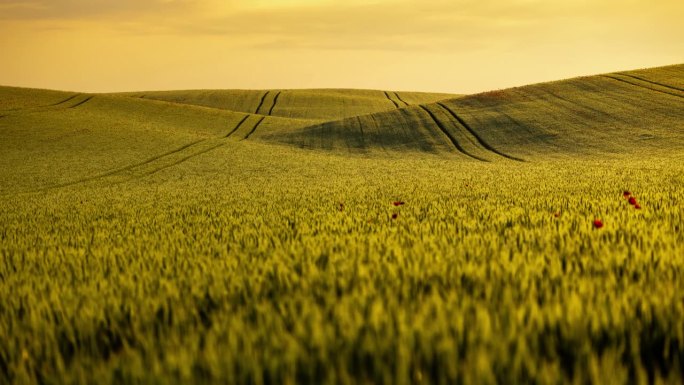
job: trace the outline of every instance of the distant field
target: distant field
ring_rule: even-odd
[[[502,158],[515,159],[528,159],[573,158],[588,156],[646,153],[660,151],[682,153],[682,121],[684,117],[684,88],[677,87],[684,75],[683,65],[656,69],[566,80],[455,98],[330,122],[276,133],[261,132],[265,139],[292,144],[305,148],[337,148],[363,152],[409,149],[437,153],[449,152],[456,156],[484,161],[496,161]]]
[[[683,383],[684,374],[684,64],[573,79],[471,95],[359,90],[208,90],[89,94],[0,87],[0,383],[26,384],[81,383],[378,384],[492,384],[497,383],[580,384]]]
[[[355,116],[388,110],[393,108],[422,103],[427,103],[455,97],[455,95],[435,93],[383,91],[368,90],[319,89],[312,90],[207,90],[185,91],[164,91],[137,93],[125,93],[121,95],[222,109],[240,112],[291,118],[329,120]]]

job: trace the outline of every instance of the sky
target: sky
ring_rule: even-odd
[[[88,92],[187,89],[355,88],[460,93],[471,93],[598,73],[684,63],[684,0],[257,0],[0,0],[0,85],[57,89]]]

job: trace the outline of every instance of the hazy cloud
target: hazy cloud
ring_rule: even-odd
[[[633,31],[651,32],[654,25],[677,22],[672,16],[684,11],[684,2],[655,2],[631,0],[620,1],[616,0],[591,1],[581,0],[542,1],[538,0],[419,0],[397,0],[373,3],[341,3],[293,8],[248,10],[218,17],[208,17],[201,23],[174,26],[189,34],[210,34],[240,38],[256,47],[291,49],[296,48],[319,49],[443,50],[477,49],[491,47],[513,47],[517,44],[549,43],[560,38],[578,37],[587,39],[612,32],[611,27],[618,23],[631,25]]]
[[[143,14],[175,12],[186,10],[197,5],[198,0],[20,0],[0,0],[0,19],[20,20],[31,19],[35,20],[46,19],[69,20],[96,17],[104,17],[126,15],[139,15]]]
[[[467,92],[586,74],[682,62],[684,49],[684,1],[678,0],[165,0],[0,0],[0,84],[99,91],[140,89],[209,88],[258,88],[345,87],[428,90]]]
[[[608,19],[631,19],[635,28],[639,28],[637,21],[644,18],[666,19],[664,15],[673,15],[684,10],[683,3],[675,1],[649,2],[645,0],[561,0],[555,1],[529,0],[377,0],[373,2],[354,0],[339,1],[285,0],[114,0],[0,0],[0,19],[22,19],[63,21],[63,26],[74,20],[97,23],[101,27],[137,35],[174,35],[193,38],[213,37],[222,39],[230,46],[272,50],[283,49],[347,50],[432,50],[453,51],[465,49],[472,50],[548,42],[561,35],[590,35],[609,25]]]
[[[532,35],[542,25],[550,23],[550,15],[535,1],[434,1],[397,1],[388,3],[312,6],[295,8],[247,10],[217,17],[208,17],[200,23],[185,23],[171,26],[191,35],[202,35],[229,36],[242,39],[242,43],[260,48],[277,49],[349,49],[422,50],[476,48],[507,39],[513,35]]]

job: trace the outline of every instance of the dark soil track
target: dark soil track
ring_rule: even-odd
[[[88,102],[94,98],[94,96],[90,96],[88,97],[82,101],[74,105],[69,107],[71,109],[76,108]]]
[[[496,149],[487,143],[476,131],[450,108],[444,104],[440,102],[436,103],[445,110],[455,119],[474,137],[475,137],[479,144],[486,149],[496,154],[515,161],[523,162],[526,160],[519,158],[515,157],[504,153]]]
[[[610,75],[602,75],[606,78],[613,79],[613,80],[623,82],[635,86],[647,89],[669,95],[681,98],[684,98],[684,95],[677,94],[670,92],[658,89],[634,82],[623,79],[616,76]]]
[[[456,150],[467,156],[477,160],[485,162],[490,162],[485,159],[472,154],[465,150],[458,141],[448,130],[440,120],[435,116],[433,112],[429,110],[426,106],[420,104],[420,108],[424,110],[431,118],[439,128],[449,139],[451,143],[452,143]]]
[[[384,93],[386,97],[389,101],[393,103],[393,105],[397,108],[399,108],[399,106],[397,102],[392,99],[387,91],[384,91]]]
[[[60,105],[72,100],[77,97],[81,95],[82,94],[75,94],[59,102],[50,105],[44,106],[47,107],[51,107]]]
[[[242,125],[250,116],[251,115],[247,115],[243,117],[238,123],[225,137],[227,138],[229,137],[239,129]]]
[[[262,107],[267,96],[270,92],[271,91],[266,91],[262,97],[259,104],[256,109],[255,112],[255,114],[258,114],[261,108]]]
[[[262,116],[256,123],[251,130],[243,139],[244,140],[249,138],[256,130],[263,121],[266,118]]]
[[[406,105],[404,106],[409,106],[409,103],[408,103],[401,98],[397,92],[394,92],[395,95],[397,99],[398,100],[403,103]]]
[[[273,110],[275,107],[277,103],[278,99],[281,94],[280,90],[275,96],[273,102],[273,103],[270,108],[268,114],[269,116],[272,115]]]
[[[619,73],[620,75],[629,77],[656,85],[672,89],[673,90],[684,92],[684,89],[673,86],[658,82],[646,79],[645,78],[626,73]]]

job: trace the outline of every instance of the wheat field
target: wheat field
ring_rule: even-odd
[[[684,64],[559,81],[473,95],[457,95],[359,90],[182,91],[91,94],[0,87],[0,382],[16,384],[490,384],[501,383],[572,384],[679,384],[684,377]]]

